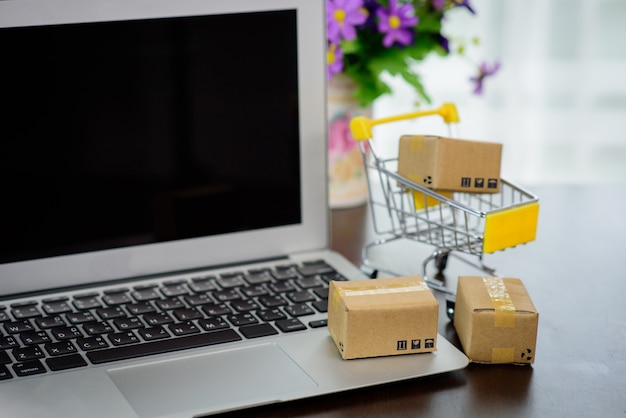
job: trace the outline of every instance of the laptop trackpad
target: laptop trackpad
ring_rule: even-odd
[[[264,344],[258,346],[193,356],[108,370],[109,375],[131,405],[140,416],[151,417],[186,411],[197,413],[203,412],[213,412],[233,407],[241,401],[248,405],[282,400],[284,394],[297,392],[318,386],[277,344]]]

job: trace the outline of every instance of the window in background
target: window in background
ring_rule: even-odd
[[[626,183],[626,24],[626,3],[622,0],[532,0],[521,2],[494,0],[472,0],[477,16],[458,13],[446,23],[446,33],[453,39],[457,37],[467,39],[477,36],[483,41],[478,48],[469,48],[467,56],[444,60],[432,59],[421,65],[420,71],[435,106],[448,100],[457,103],[461,119],[457,135],[462,138],[502,142],[504,146],[502,174],[506,178],[523,184],[544,183]],[[442,122],[433,118],[379,126],[373,133],[383,153],[397,153],[397,138],[403,133],[449,134]],[[395,95],[380,99],[375,105],[375,118],[414,110],[415,95],[399,80],[390,79],[395,89]],[[474,67],[464,60],[477,64],[484,59],[498,59],[503,63],[500,72],[486,83],[485,94],[481,97],[472,95],[469,81]]]

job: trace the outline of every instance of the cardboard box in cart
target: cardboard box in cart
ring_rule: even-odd
[[[328,329],[343,358],[348,359],[431,352],[437,349],[438,312],[438,302],[420,275],[403,277],[385,278],[362,281],[331,282],[329,293],[328,320]]]
[[[398,173],[404,177],[421,185],[435,190],[480,193],[496,193],[500,191],[500,177],[502,144],[497,143],[457,139],[435,136],[411,135],[405,135],[400,138],[398,161]]]
[[[538,313],[521,280],[514,278],[482,277],[478,276],[460,276],[458,282],[454,318],[454,325],[464,350],[471,362],[484,363],[499,363],[534,364],[538,322]]]

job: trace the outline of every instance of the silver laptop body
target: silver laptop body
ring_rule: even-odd
[[[18,0],[0,2],[0,42],[3,46],[3,96],[0,111],[0,185],[3,191],[0,227],[0,415],[14,417],[182,417],[197,416],[320,395],[464,368],[468,359],[440,335],[437,353],[343,361],[324,326],[323,293],[315,285],[334,278],[365,279],[356,267],[329,249],[329,218],[326,199],[325,38],[324,1],[300,0]],[[258,325],[260,308],[270,308],[267,276],[291,271],[294,297],[311,293],[315,299],[296,302],[298,313],[276,306],[284,321],[268,319],[268,325],[245,328],[246,320]],[[250,291],[257,306],[249,306],[228,297]],[[172,321],[160,325],[160,313],[140,311],[158,305]],[[210,313],[209,305],[230,310]],[[169,352],[172,340],[185,341]]]

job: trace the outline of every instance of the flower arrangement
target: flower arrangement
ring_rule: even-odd
[[[391,92],[391,88],[379,76],[384,72],[400,76],[415,89],[418,95],[428,103],[432,102],[413,64],[424,59],[431,54],[446,56],[451,53],[449,40],[442,33],[442,22],[449,11],[458,8],[465,8],[469,13],[476,14],[468,0],[327,0],[327,36],[328,40],[327,59],[328,80],[337,74],[345,74],[357,84],[355,95],[361,106],[369,106],[377,97]],[[473,93],[482,94],[484,80],[497,72],[501,64],[496,62],[492,64],[484,63],[477,67],[477,74],[469,80],[474,84]],[[462,54],[464,46],[460,46],[457,51]]]

